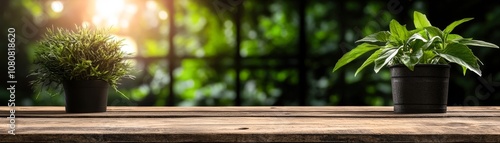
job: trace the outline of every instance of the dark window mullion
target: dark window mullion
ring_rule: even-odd
[[[301,0],[297,0],[298,2],[299,26],[299,33],[298,37],[299,39],[298,50],[298,54],[297,52],[299,62],[297,68],[299,72],[299,90],[298,94],[299,105],[304,106],[307,104],[306,102],[308,91],[306,62],[308,49],[307,45],[306,36],[306,25],[305,16],[306,16],[305,12],[307,1]]]
[[[169,67],[168,68],[169,76],[170,80],[169,87],[169,92],[168,97],[166,102],[165,102],[167,106],[174,106],[175,104],[175,97],[174,86],[175,82],[174,77],[175,79],[173,72],[176,67],[177,57],[175,54],[176,52],[175,53],[174,41],[173,41],[175,34],[175,21],[174,23],[175,17],[174,0],[168,0],[166,6],[167,6],[167,10],[169,17],[168,16],[169,28],[169,36],[168,34],[169,48],[167,58]]]
[[[240,78],[241,66],[242,58],[240,53],[241,47],[241,23],[243,8],[244,0],[242,3],[238,5],[236,9],[236,13],[234,15],[233,19],[235,23],[235,27],[236,31],[235,30],[236,35],[235,42],[236,40],[235,47],[236,47],[235,54],[235,71],[236,75],[235,80],[236,83],[235,88],[236,95],[235,102],[235,106],[241,106],[242,104],[241,93],[241,82]]]

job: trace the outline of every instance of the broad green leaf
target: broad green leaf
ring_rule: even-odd
[[[375,59],[377,59],[382,51],[382,49],[380,49],[376,51],[359,67],[355,73],[355,76],[367,66],[373,63]]]
[[[472,20],[474,18],[465,18],[457,21],[455,21],[449,25],[444,29],[444,33],[451,33],[452,30],[457,26],[465,22]]]
[[[425,27],[425,31],[426,29],[429,35],[429,37],[432,37],[437,36],[441,37],[441,39],[445,38],[443,36],[444,34],[439,28],[432,26],[428,27]]]
[[[416,40],[420,40],[424,42],[427,42],[427,40],[418,33],[413,34],[410,38],[408,38],[407,44]]]
[[[357,41],[356,42],[356,43],[361,42],[387,42],[389,39],[389,37],[391,33],[387,31],[382,31],[375,33],[367,36]]]
[[[452,43],[459,43],[459,40],[464,39],[463,37],[457,34],[448,34],[446,38],[448,40],[445,42]]]
[[[420,47],[415,47],[411,53],[412,57],[416,59],[420,59],[423,55],[423,49]]]
[[[397,48],[387,48],[382,51],[379,56],[375,61],[375,62],[374,70],[377,74],[379,70],[386,65],[398,54],[399,50],[401,47]]]
[[[448,40],[454,40],[463,39],[463,37],[457,34],[448,34],[447,39]]]
[[[418,57],[406,55],[402,55],[404,56],[401,56],[401,59],[402,63],[412,71],[414,70],[414,66],[419,63],[419,61]]]
[[[405,55],[400,56],[400,59],[402,63],[406,66],[412,71],[413,71],[414,67],[415,64],[417,63],[413,62],[412,61],[411,56],[407,54],[403,54]],[[412,63],[416,63],[414,64]]]
[[[416,40],[412,42],[407,45],[407,47],[412,48],[417,47],[421,49],[427,42],[424,42],[429,40],[422,41],[424,40]]]
[[[435,56],[435,57],[431,59],[430,63],[433,64],[448,64],[448,61],[447,61],[443,58],[440,56]]]
[[[402,25],[397,21],[393,19],[392,21],[391,19],[390,25],[390,29],[391,35],[395,35],[399,41],[404,41],[406,40],[408,36],[408,32],[405,26]]]
[[[420,59],[423,55],[423,51],[421,47],[422,47],[423,43],[422,41],[417,41],[413,43],[419,46],[416,46],[410,47],[409,51],[405,51],[403,56],[400,57],[401,62],[405,65],[411,70],[413,71],[415,65],[418,64]]]
[[[473,46],[487,47],[494,48],[499,48],[498,46],[492,43],[487,42],[479,40],[465,39],[461,39],[457,41],[461,44]]]
[[[477,59],[477,58],[470,49],[466,46],[461,44],[455,43],[450,43],[444,50],[439,52],[439,56],[443,57],[444,58],[450,62],[456,63],[462,66],[464,66],[468,69],[474,72],[480,76],[481,76],[481,71],[478,64]]]
[[[414,22],[415,28],[420,29],[426,27],[432,26],[428,20],[425,14],[423,14],[417,11],[414,11]]]
[[[416,29],[409,32],[413,35],[416,34],[420,34],[420,36],[421,36],[425,39],[430,39],[429,36],[429,32],[425,29]]]
[[[400,38],[395,35],[391,34],[391,36],[389,37],[389,41],[388,43],[390,44],[385,44],[387,45],[385,46],[390,45],[390,47],[395,47],[391,45],[400,45],[404,44],[401,42],[404,42],[399,40],[399,39]]]
[[[333,72],[337,70],[341,67],[349,63],[369,51],[380,48],[379,46],[371,44],[366,43],[362,43],[364,44],[359,45],[355,48],[343,55],[338,61],[335,66],[333,70]]]
[[[425,64],[434,64],[436,63],[432,63],[432,60],[436,55],[433,51],[429,50],[425,51],[424,51],[420,61],[420,63]]]
[[[410,30],[409,33],[409,35],[414,35],[412,34],[418,33],[424,31],[423,29],[413,29],[415,30]]]
[[[441,41],[441,38],[439,36],[436,36],[432,37],[428,42],[427,40],[426,44],[425,44],[421,47],[424,51],[425,50],[431,45],[435,42],[437,42]]]

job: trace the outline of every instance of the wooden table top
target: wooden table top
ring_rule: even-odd
[[[104,113],[91,113],[69,114],[64,112],[64,107],[34,106],[17,106],[15,116],[15,135],[8,134],[9,126],[9,107],[0,107],[0,120],[3,125],[0,128],[0,142],[18,142],[41,141],[70,142],[208,142],[500,142],[500,107],[448,107],[448,113],[426,114],[394,114],[392,106],[378,107],[322,106],[296,107],[298,106],[255,107],[108,107],[108,111]]]

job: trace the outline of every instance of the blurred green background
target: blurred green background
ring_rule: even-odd
[[[139,106],[206,106],[311,105],[350,105],[354,106],[369,105],[392,105],[390,75],[387,67],[377,74],[368,69],[356,77],[353,76],[356,69],[362,64],[362,60],[355,61],[338,72],[332,73],[332,69],[338,59],[346,52],[356,46],[354,41],[374,32],[388,29],[388,24],[391,19],[395,19],[413,29],[412,15],[414,10],[425,13],[433,25],[443,28],[453,21],[467,17],[474,17],[475,19],[456,28],[453,32],[464,36],[500,44],[500,1],[472,0],[443,0],[437,1],[405,0],[206,0],[1,0],[0,5],[1,32],[0,45],[7,49],[7,28],[15,28],[17,41],[16,68],[16,105],[64,105],[64,95],[52,96],[42,93],[35,93],[28,84],[33,77],[26,77],[32,66],[34,45],[43,35],[47,27],[61,27],[72,29],[77,25],[95,25],[101,27],[112,27],[114,36],[126,39],[126,45],[122,49],[135,54],[127,58],[135,65],[135,80],[122,80],[119,89],[132,99],[128,101],[110,89],[108,105]],[[484,62],[482,78],[470,72],[463,76],[459,66],[452,64],[452,73],[450,81],[449,105],[500,105],[500,62],[499,58],[500,50],[473,47],[473,52]],[[1,88],[0,105],[7,105],[9,97],[6,88],[7,75],[3,74]],[[0,69],[7,73],[7,50],[0,50]]]

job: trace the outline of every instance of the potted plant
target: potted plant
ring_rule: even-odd
[[[124,61],[124,57],[128,54],[120,50],[123,40],[114,40],[108,29],[84,28],[76,26],[75,31],[60,28],[54,29],[55,28],[48,29],[42,40],[38,42],[37,48],[34,56],[35,69],[31,72],[30,76],[36,76],[36,79],[32,81],[35,89],[47,91],[62,91],[61,84],[64,90],[66,105],[66,112],[71,113],[105,112],[107,105],[107,95],[109,85],[126,98],[128,99],[124,94],[117,90],[118,80],[122,78],[134,78],[127,73],[131,70],[130,64]]]
[[[451,33],[455,27],[465,22],[472,20],[474,18],[467,18],[456,21],[447,26],[444,30],[432,26],[424,14],[415,11],[413,16],[415,28],[414,30],[407,30],[406,26],[401,24],[395,20],[390,21],[389,31],[381,31],[367,36],[355,42],[362,43],[342,56],[335,65],[333,71],[335,71],[366,53],[371,51],[375,51],[357,70],[355,75],[369,65],[374,64],[374,70],[376,74],[382,68],[387,66],[390,68],[391,76],[392,93],[394,104],[394,112],[399,113],[446,113],[448,91],[449,71],[450,67],[448,63],[456,63],[463,67],[463,75],[468,69],[481,76],[481,71],[479,67],[480,60],[475,56],[468,46],[479,46],[484,47],[499,48],[497,45],[490,43],[470,38],[464,38],[459,35]]]

